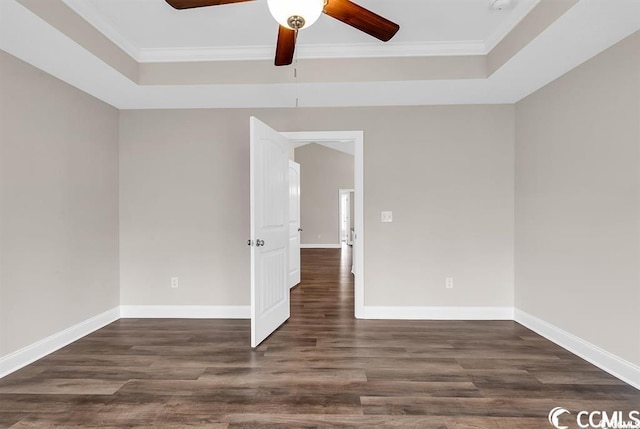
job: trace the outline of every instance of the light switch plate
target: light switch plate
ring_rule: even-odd
[[[381,222],[386,223],[391,223],[393,220],[391,211],[382,211],[381,214]]]

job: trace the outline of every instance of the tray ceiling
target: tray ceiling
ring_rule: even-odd
[[[640,0],[518,0],[514,9],[497,12],[489,8],[490,0],[358,0],[363,5],[396,21],[402,26],[398,38],[387,44],[374,41],[327,16],[300,37],[299,62],[289,67],[273,67],[276,24],[267,12],[264,0],[192,11],[175,11],[162,0],[1,0],[0,5],[0,49],[120,109],[171,108],[266,108],[514,103],[640,29]]]

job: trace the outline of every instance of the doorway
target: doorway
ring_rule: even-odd
[[[354,203],[352,244],[354,283],[354,313],[356,318],[362,318],[364,311],[364,146],[364,133],[360,131],[321,131],[317,132],[286,132],[280,133],[293,144],[306,142],[323,143],[335,143],[354,144],[354,180],[353,197]]]

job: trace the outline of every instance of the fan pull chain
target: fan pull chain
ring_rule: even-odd
[[[299,106],[299,91],[298,82],[297,63],[297,58],[295,59],[294,72],[294,77],[295,81],[294,83],[295,87],[296,99],[295,107],[298,108]]]
[[[294,83],[296,90],[296,107],[298,107],[297,102],[298,104],[298,84],[297,61],[297,57],[294,63],[293,73],[294,75]]]
[[[298,75],[298,50],[297,48],[294,52],[294,66],[293,71],[294,75],[295,95],[296,95],[295,106],[297,108],[299,108],[299,96]],[[296,32],[296,40],[297,42],[298,31],[297,29]]]
[[[297,63],[296,61],[296,66],[294,66],[294,73],[295,83],[294,81],[295,86],[296,98],[295,107],[298,108],[299,106],[299,93],[298,88],[297,69]]]

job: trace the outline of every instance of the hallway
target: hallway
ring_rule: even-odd
[[[415,321],[356,320],[353,316],[353,280],[349,250],[306,249],[302,250],[302,283],[291,291],[291,319],[253,352],[249,347],[249,320],[122,319],[1,380],[0,385],[0,427],[176,427],[238,428],[247,427],[300,428],[323,427],[507,428],[536,429],[550,427],[546,417],[552,408],[562,406],[574,413],[581,410],[631,410],[639,408],[640,392],[513,322]]]

